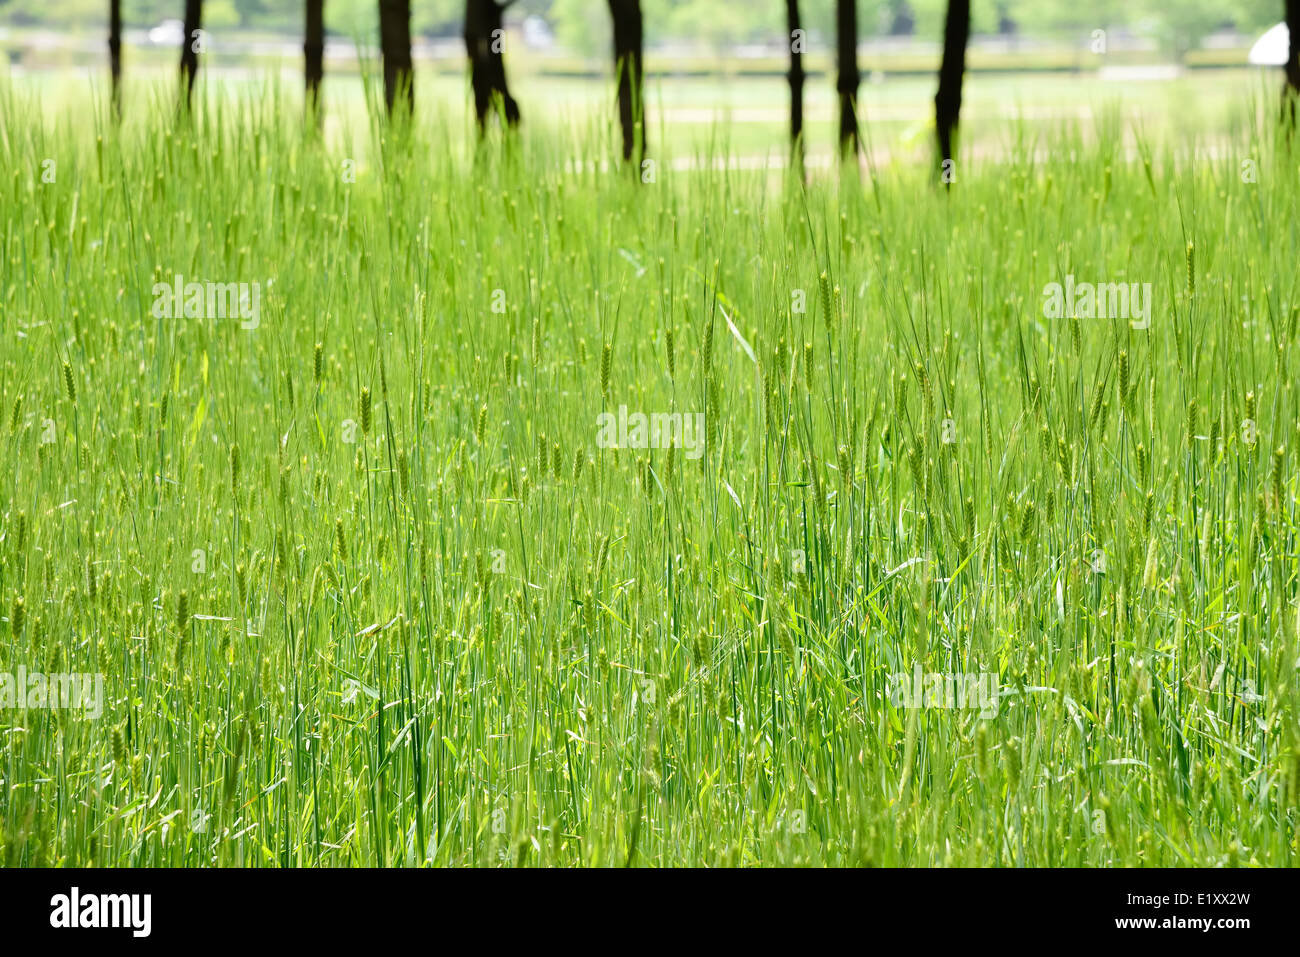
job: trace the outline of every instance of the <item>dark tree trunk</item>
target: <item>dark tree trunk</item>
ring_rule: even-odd
[[[385,102],[387,112],[391,116],[399,96],[405,100],[408,114],[413,113],[414,99],[410,28],[410,0],[379,0],[380,37],[383,66]]]
[[[198,66],[198,54],[197,45],[199,41],[195,34],[202,29],[202,0],[186,0],[184,16],[182,45],[180,65],[184,102],[186,108],[190,107]]]
[[[802,63],[802,57],[804,46],[804,36],[801,26],[798,0],[786,0],[788,39],[790,47],[790,65],[788,76],[791,97],[790,105],[791,160],[802,176],[804,161],[804,142],[802,138],[803,120],[803,89],[805,74]]]
[[[857,62],[857,21],[856,0],[837,0],[837,31],[838,67],[837,90],[840,102],[840,116],[839,139],[842,157],[852,154],[856,159],[860,140],[856,106],[857,91],[860,84],[860,74]]]
[[[307,112],[314,117],[319,113],[319,98],[323,77],[324,28],[323,15],[324,0],[306,0],[304,44],[306,97]]]
[[[1284,91],[1284,117],[1294,124],[1296,117],[1296,101],[1300,94],[1300,0],[1286,0],[1285,9],[1285,20],[1289,33],[1289,47],[1287,63],[1285,67],[1286,85]]]
[[[643,95],[643,25],[640,0],[609,0],[613,26],[614,61],[618,80],[618,102],[623,141],[623,159],[632,160],[635,152],[638,165],[644,161],[646,138]]]
[[[497,100],[505,121],[511,127],[516,126],[520,119],[520,111],[508,88],[504,67],[503,48],[503,14],[513,0],[500,4],[495,0],[466,0],[464,37],[469,58],[471,82],[474,95],[476,116],[480,135],[484,132],[488,114]]]
[[[121,0],[110,0],[108,45],[110,58],[111,92],[111,100],[114,113],[120,116],[121,106],[120,98],[121,68]]]
[[[944,47],[939,73],[935,105],[936,126],[940,156],[945,168],[950,169],[948,162],[953,159],[952,137],[958,125],[961,102],[965,57],[970,25],[970,0],[949,0],[946,19]]]

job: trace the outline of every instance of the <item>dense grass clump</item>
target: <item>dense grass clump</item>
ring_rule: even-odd
[[[1108,123],[1035,142],[1014,134],[1002,157],[959,165],[958,183],[944,191],[929,165],[894,164],[862,177],[816,174],[805,190],[778,174],[661,162],[650,184],[616,164],[609,130],[526,130],[468,156],[458,129],[356,129],[325,140],[299,129],[277,105],[205,106],[190,123],[161,108],[120,128],[48,116],[5,93],[0,379],[7,478],[0,486],[0,670],[102,673],[104,711],[0,709],[0,860],[21,865],[827,864],[1192,865],[1294,863],[1300,780],[1297,487],[1300,154],[1251,122],[1213,153],[1148,145]],[[1151,284],[1151,319],[1044,316],[1045,285],[1075,282]],[[602,446],[598,416],[630,412],[704,414],[704,450]],[[155,285],[183,281],[259,284],[258,320],[158,314]],[[993,708],[901,706],[892,675],[996,675]]]

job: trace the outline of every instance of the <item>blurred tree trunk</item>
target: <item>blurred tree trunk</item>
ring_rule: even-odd
[[[805,36],[801,27],[798,0],[786,0],[788,39],[790,47],[790,65],[788,76],[791,97],[790,108],[791,152],[791,161],[802,178],[803,173],[805,150],[802,136],[803,122],[803,89],[805,74],[802,64],[802,57],[804,50]]]
[[[938,77],[938,88],[935,98],[935,117],[940,156],[944,173],[948,173],[952,168],[950,162],[953,158],[952,138],[959,121],[966,50],[970,26],[970,0],[949,0],[945,28],[944,49]],[[951,183],[951,179],[945,176],[944,183]]]
[[[513,0],[498,4],[496,0],[466,0],[464,35],[470,66],[471,83],[474,95],[476,116],[480,136],[484,131],[488,114],[498,99],[505,122],[513,128],[520,121],[520,111],[508,88],[504,67],[503,48],[504,41],[503,14]]]
[[[184,101],[184,106],[188,109],[191,103],[193,87],[196,79],[198,64],[198,53],[201,46],[201,38],[197,35],[202,27],[202,0],[186,0],[184,16],[180,67]]]
[[[119,116],[121,111],[120,93],[121,75],[121,0],[110,0],[108,45],[110,57],[111,91],[111,100],[114,113]]]
[[[851,153],[856,160],[858,154],[860,139],[856,108],[856,98],[861,79],[857,61],[857,21],[855,0],[836,0],[837,21],[838,72],[837,87],[840,103],[840,116],[839,139],[842,158]]]
[[[306,0],[304,44],[306,99],[306,105],[309,116],[315,120],[319,121],[319,102],[320,90],[323,80],[323,55],[324,45],[323,0]]]
[[[646,141],[643,94],[643,24],[640,0],[609,0],[613,26],[614,57],[618,82],[618,102],[623,141],[623,159],[632,160],[635,151],[638,167],[644,161]]]
[[[1285,67],[1286,83],[1284,91],[1284,116],[1294,125],[1296,118],[1296,100],[1300,95],[1300,0],[1286,0],[1285,9],[1285,20],[1289,33],[1289,47],[1287,63]]]
[[[379,20],[381,53],[383,64],[385,102],[387,113],[391,116],[399,95],[405,99],[408,115],[413,114],[414,99],[410,28],[410,0],[379,0]]]

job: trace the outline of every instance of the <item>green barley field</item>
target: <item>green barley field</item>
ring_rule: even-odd
[[[1198,133],[1188,112],[1155,129],[1118,109],[1030,124],[974,113],[954,185],[940,187],[927,137],[887,162],[811,169],[805,186],[782,169],[725,162],[755,149],[783,159],[779,113],[767,141],[717,125],[703,140],[651,132],[649,177],[620,167],[610,108],[545,118],[475,147],[461,108],[441,112],[422,90],[416,123],[388,125],[364,104],[318,134],[301,124],[301,101],[270,82],[202,96],[192,117],[177,117],[168,87],[138,94],[117,126],[99,96],[58,102],[11,80],[0,86],[0,444],[0,861],[17,866],[1293,865],[1300,849],[1300,640],[1300,287],[1300,146],[1276,127],[1275,86],[1248,88]],[[95,675],[100,699],[57,708],[18,677]],[[1051,306],[1051,283],[1131,289],[1130,309]]]

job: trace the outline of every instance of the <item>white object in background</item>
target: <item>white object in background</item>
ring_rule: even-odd
[[[1249,51],[1248,62],[1253,65],[1281,66],[1286,64],[1289,54],[1289,32],[1285,23],[1278,23],[1259,38]]]
[[[523,18],[522,28],[525,45],[532,49],[550,49],[554,43],[554,36],[548,23],[541,17],[534,15]]]
[[[168,46],[180,46],[184,38],[184,25],[180,20],[168,19],[148,31],[148,38],[152,44]]]

